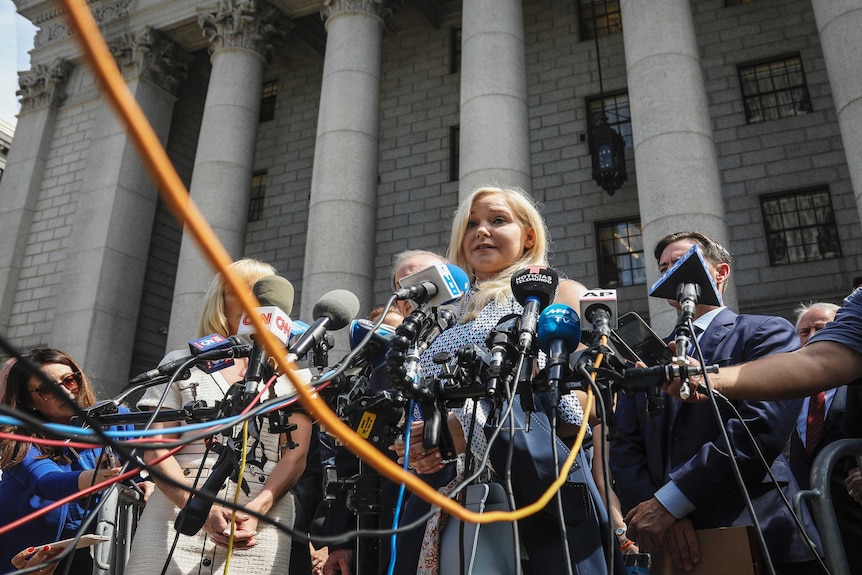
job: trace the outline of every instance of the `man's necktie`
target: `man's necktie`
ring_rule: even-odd
[[[819,440],[823,430],[825,415],[825,391],[822,391],[817,394],[809,397],[809,406],[806,424],[806,432],[805,449],[809,457],[813,454],[815,446]]]

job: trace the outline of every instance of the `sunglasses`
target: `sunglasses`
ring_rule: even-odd
[[[71,392],[75,392],[78,391],[82,382],[80,372],[73,372],[56,383]],[[44,384],[39,387],[30,391],[30,393],[36,393],[45,401],[49,400],[55,397],[51,386],[50,386]]]

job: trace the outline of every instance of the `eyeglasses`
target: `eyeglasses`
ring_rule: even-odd
[[[71,392],[77,392],[82,382],[80,372],[72,372],[56,383]],[[46,401],[55,397],[51,387],[44,384],[39,387],[30,391],[30,393],[37,393],[42,399]]]

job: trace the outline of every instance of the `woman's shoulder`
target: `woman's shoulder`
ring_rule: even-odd
[[[574,307],[578,306],[581,298],[588,290],[582,283],[572,279],[563,279],[559,281],[555,303],[564,303]]]

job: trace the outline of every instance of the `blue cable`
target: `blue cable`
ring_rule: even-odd
[[[411,429],[413,418],[414,403],[411,398],[408,405],[405,436],[404,440],[405,444],[405,450],[403,468],[406,472],[409,468],[409,450],[411,435]],[[396,530],[398,527],[400,515],[406,489],[406,484],[402,483],[399,489],[398,497],[394,511],[394,515],[391,529]],[[391,534],[391,541],[390,560],[387,575],[393,575],[396,561],[397,533]]]

